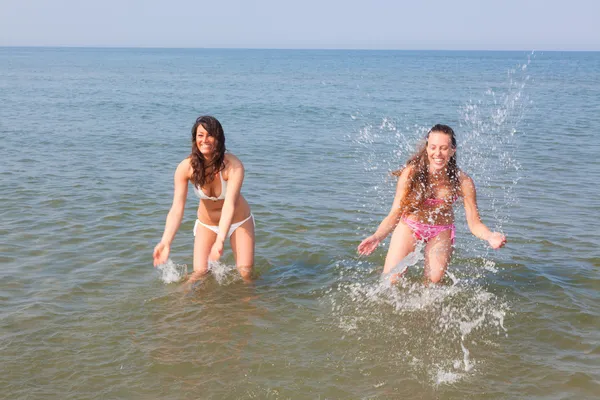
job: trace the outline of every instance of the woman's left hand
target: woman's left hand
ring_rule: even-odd
[[[209,256],[209,261],[218,261],[221,256],[222,256],[224,248],[224,242],[220,240],[217,238],[211,249]]]
[[[372,253],[377,247],[380,244],[381,240],[374,234],[373,234],[361,242],[358,247],[357,250],[360,255],[368,255]]]
[[[506,243],[506,236],[498,232],[493,232],[487,240],[489,244],[493,249],[497,249],[503,247]]]

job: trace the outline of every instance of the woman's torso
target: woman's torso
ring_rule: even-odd
[[[431,184],[429,194],[425,200],[420,204],[419,208],[405,215],[407,218],[421,223],[433,225],[450,225],[454,223],[454,216],[453,205],[458,198],[459,193],[454,195],[449,181],[441,183]]]
[[[210,182],[206,182],[202,187],[194,187],[197,197],[200,191],[204,196],[210,198],[200,198],[197,214],[197,218],[203,223],[211,225],[218,225],[220,220],[225,198],[228,188],[230,162],[228,159],[230,155],[226,153],[225,160],[225,169],[215,174]],[[250,215],[250,209],[249,205],[241,193],[240,193],[234,206],[234,211],[232,223],[242,221]],[[190,177],[192,171],[190,166]]]

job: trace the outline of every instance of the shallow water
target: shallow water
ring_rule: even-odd
[[[589,53],[68,49],[0,48],[0,177],[0,305],[0,392],[2,398],[237,398],[502,399],[506,398],[587,399],[600,393],[599,235],[592,222],[600,210],[595,128],[600,120],[600,53]],[[390,286],[379,278],[387,244],[370,257],[357,257],[356,245],[376,228],[391,204],[395,182],[388,174],[403,163],[428,127],[441,121],[455,127],[459,142],[459,165],[476,179],[480,209],[485,223],[508,234],[508,247],[494,252],[468,233],[461,205],[457,205],[457,248],[443,286],[424,287],[422,261],[417,261],[397,286]],[[215,114],[224,124],[229,150],[241,158],[247,170],[243,191],[257,220],[256,282],[245,285],[237,275],[229,249],[208,279],[190,289],[178,281],[191,268],[192,230],[197,201],[190,192],[183,223],[172,248],[171,263],[161,270],[152,268],[151,251],[161,235],[172,194],[172,175],[178,162],[189,153],[189,131],[197,114]]]

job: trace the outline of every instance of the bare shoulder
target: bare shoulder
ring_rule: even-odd
[[[400,171],[399,178],[404,180],[408,179],[413,172],[415,168],[413,165],[407,165]]]
[[[190,157],[187,157],[179,163],[175,173],[176,176],[182,178],[190,179],[191,176],[193,171],[193,166],[192,168]]]
[[[244,172],[244,167],[240,159],[234,155],[230,153],[226,153],[224,159],[225,167],[223,176],[225,180],[229,180],[233,175],[240,176],[243,180]]]
[[[459,179],[459,183],[462,185],[463,183],[472,184],[474,183],[472,178],[466,173],[462,170],[459,169],[458,175]]]
[[[240,159],[236,156],[230,153],[226,153],[224,159],[225,164],[225,168],[226,170],[235,169],[240,169],[240,167],[243,171],[244,166]]]
[[[458,173],[460,188],[461,190],[463,195],[473,192],[475,188],[475,185],[473,179],[467,174],[463,171],[459,169],[459,175]]]

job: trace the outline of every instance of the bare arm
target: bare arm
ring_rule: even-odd
[[[404,197],[408,184],[408,177],[411,171],[411,168],[405,168],[402,172],[398,180],[394,199],[390,211],[380,224],[374,234],[380,241],[384,240],[397,225],[401,216],[400,204]]]
[[[476,196],[476,191],[474,183],[470,177],[463,173],[461,173],[461,190],[463,195],[466,219],[467,219],[468,226],[472,234],[480,239],[485,240],[489,243],[492,248],[496,249],[502,247],[506,242],[505,236],[500,233],[491,231],[481,220],[477,205]]]
[[[154,265],[163,264],[167,259],[170,252],[170,246],[179,228],[183,217],[187,195],[188,187],[190,164],[188,159],[184,159],[179,165],[176,170],[174,177],[174,192],[172,205],[166,219],[164,232],[161,240],[154,250]]]
[[[219,222],[219,232],[217,236],[217,241],[224,243],[226,237],[231,225],[235,209],[236,204],[240,194],[245,172],[244,167],[240,160],[234,156],[230,156],[230,164],[228,172],[227,190]]]
[[[230,228],[235,209],[236,204],[240,195],[241,188],[244,177],[244,167],[240,160],[233,156],[229,157],[228,177],[227,190],[219,222],[219,232],[210,252],[209,260],[214,261],[218,260],[223,253],[224,243],[225,239]]]
[[[412,170],[412,167],[406,167],[402,172],[398,180],[394,200],[391,208],[388,214],[379,225],[375,233],[361,242],[361,243],[358,247],[359,254],[367,255],[373,252],[380,242],[384,240],[397,225],[400,219],[401,215],[400,205],[406,193],[408,186],[408,178]]]

